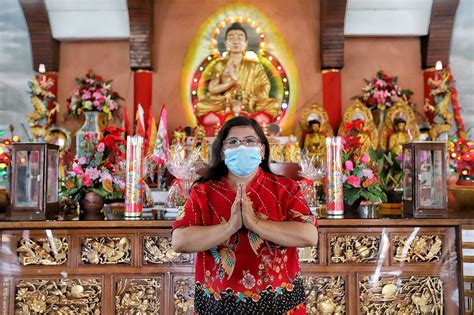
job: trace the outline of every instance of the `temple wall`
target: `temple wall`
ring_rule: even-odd
[[[168,118],[169,131],[187,123],[184,117],[179,84],[184,59],[190,44],[200,27],[210,15],[223,6],[235,1],[172,1],[156,0],[155,13],[153,97],[154,115],[158,117],[161,105],[166,103],[169,109]],[[369,78],[380,69],[399,76],[399,82],[403,88],[411,88],[414,92],[413,101],[420,107],[423,103],[423,88],[419,38],[402,38],[386,37],[384,38],[347,38],[345,42],[345,66],[342,72],[342,96],[344,109],[349,105],[351,96],[359,94],[364,85],[363,78]],[[320,68],[319,33],[319,6],[315,1],[307,0],[296,1],[274,0],[244,2],[254,6],[273,22],[292,52],[298,71],[298,98],[296,114],[294,118],[297,123],[302,107],[313,102],[322,102],[322,86]],[[102,42],[62,42],[60,52],[59,92],[58,99],[64,113],[67,99],[74,85],[74,76],[86,74],[87,69],[92,69],[106,78],[113,78],[113,88],[125,98],[125,102],[132,113],[133,101],[133,75],[129,67],[128,43],[124,41],[104,41]],[[67,125],[74,132],[82,123],[72,120]]]

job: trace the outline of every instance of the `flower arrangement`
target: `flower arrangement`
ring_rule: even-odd
[[[61,192],[62,196],[67,197],[75,201],[79,201],[86,192],[92,191],[106,199],[112,199],[123,198],[125,186],[124,179],[124,164],[125,154],[124,149],[125,141],[122,137],[123,130],[116,127],[107,127],[103,132],[103,136],[98,142],[95,138],[85,135],[83,144],[85,155],[80,157],[75,156],[65,158],[66,163],[70,165],[65,176],[61,181]]]
[[[39,78],[36,78],[28,82],[31,96],[31,100],[33,107],[33,111],[27,116],[30,126],[31,133],[35,139],[43,139],[46,137],[48,128],[53,124],[55,115],[59,107],[59,103],[55,102],[56,96],[50,91],[54,85],[54,81],[50,78],[48,78],[44,75],[40,75]]]
[[[377,178],[377,174],[376,161],[372,160],[367,152],[361,152],[362,143],[360,135],[363,130],[363,121],[357,120],[346,126],[347,131],[342,138],[343,154],[343,184],[344,202],[350,205],[354,204],[357,200],[362,199],[374,203],[386,202],[386,195],[382,189]]]
[[[118,100],[123,99],[117,93],[112,91],[111,86],[111,80],[106,81],[100,76],[95,74],[90,70],[85,76],[76,78],[76,82],[77,86],[72,93],[72,95],[67,99],[68,117],[78,118],[84,111],[97,111],[106,114],[108,119],[112,119],[113,113],[117,113],[119,108]]]
[[[375,74],[377,75],[370,80],[364,79],[366,86],[361,90],[365,93],[361,96],[356,96],[352,99],[359,99],[366,104],[366,106],[372,109],[379,108],[377,109],[383,110],[390,107],[402,97],[410,98],[408,97],[414,93],[411,90],[407,89],[402,90],[400,86],[397,83],[398,79],[396,75],[392,77],[387,75],[382,69]]]
[[[379,182],[381,189],[385,192],[393,191],[395,189],[400,188],[400,184],[403,176],[403,171],[401,167],[402,155],[397,155],[390,151],[386,153],[381,149],[376,150],[378,151],[371,150],[369,153],[370,157],[375,163],[377,170],[377,178]]]

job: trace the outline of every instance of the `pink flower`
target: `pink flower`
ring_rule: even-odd
[[[360,185],[360,178],[356,176],[352,175],[347,178],[347,183],[353,186],[354,187],[358,188],[362,187]]]
[[[125,184],[120,178],[116,177],[113,178],[113,183],[117,185],[120,189],[124,189],[125,188]]]
[[[105,145],[102,141],[97,147],[97,151],[100,152],[104,152],[105,148]]]
[[[391,96],[391,98],[390,98],[393,103],[394,101],[394,103],[398,101],[398,97],[396,96]]]
[[[101,93],[97,91],[93,93],[93,97],[96,99],[99,99],[103,97]]]
[[[91,94],[87,91],[82,94],[82,99],[85,100],[89,100],[91,98]]]
[[[110,110],[115,110],[117,107],[116,103],[114,102],[110,102],[109,106]]]
[[[347,160],[346,162],[345,160],[345,169],[349,171],[353,170],[354,169],[353,164],[351,160]]]
[[[84,155],[82,158],[81,156],[78,160],[78,164],[82,165],[86,163],[87,161],[86,157]]]
[[[95,179],[99,178],[99,171],[96,169],[98,168],[88,167],[85,172],[88,177],[90,177],[90,179],[95,180]]]
[[[93,102],[94,106],[98,107],[101,103],[97,100],[96,100]]]
[[[375,87],[385,87],[387,84],[384,80],[378,79],[377,79],[375,83]]]
[[[100,178],[100,182],[103,182],[105,180],[111,180],[109,181],[113,182],[113,179],[111,175],[108,171],[103,171],[102,173],[101,171]]]
[[[74,164],[72,170],[76,175],[80,175],[84,174],[84,172],[81,166],[80,166],[76,164]]]
[[[362,155],[361,160],[362,163],[366,163],[370,161],[370,157],[369,157],[368,153],[366,153]]]
[[[367,179],[372,179],[374,176],[373,171],[369,169],[364,169],[363,168],[362,173],[363,176],[369,178]]]

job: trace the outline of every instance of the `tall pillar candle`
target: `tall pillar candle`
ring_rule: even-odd
[[[342,165],[342,148],[341,137],[327,137],[326,140],[326,202],[327,212],[329,216],[342,216],[344,212],[343,196]]]
[[[127,151],[126,174],[125,208],[125,219],[140,219],[143,211],[143,138],[140,136],[127,136]]]

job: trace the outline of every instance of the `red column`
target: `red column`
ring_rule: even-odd
[[[342,115],[342,107],[341,84],[341,72],[337,69],[332,69],[328,70],[322,70],[323,90],[323,105],[325,109],[328,114],[330,123],[334,131],[336,132],[340,123]]]
[[[144,112],[144,119],[146,125],[147,123],[150,110],[152,102],[152,79],[153,75],[151,71],[147,70],[138,70],[134,72],[134,94],[133,121],[135,121],[135,116],[138,108],[138,104],[142,105]]]

